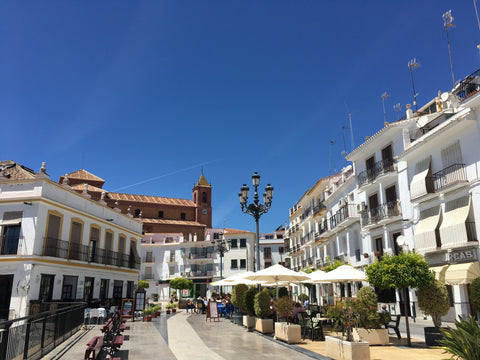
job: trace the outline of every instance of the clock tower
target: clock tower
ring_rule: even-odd
[[[212,213],[211,200],[212,188],[202,173],[197,183],[193,188],[193,201],[195,205],[195,218],[197,222],[206,225],[207,229],[212,227]]]

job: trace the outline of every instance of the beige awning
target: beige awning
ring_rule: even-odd
[[[429,269],[435,273],[435,278],[439,281],[443,283],[445,283],[445,278],[446,272],[449,266],[450,265],[443,265],[445,266],[432,267]]]
[[[447,202],[445,205],[445,210],[441,226],[440,227],[440,234],[442,247],[451,247],[466,244],[468,239],[466,224],[469,214],[471,201],[470,196],[467,196]]]
[[[410,192],[411,200],[422,196],[428,193],[427,184],[427,177],[431,172],[430,167],[431,159],[431,155],[416,164],[415,171],[415,175],[414,175],[410,184]]]
[[[445,276],[445,282],[447,285],[468,284],[473,282],[476,278],[480,277],[480,264],[477,260],[477,262],[473,262],[467,263],[450,265],[447,270]]]
[[[0,225],[5,226],[7,226],[20,225],[21,223],[23,212],[21,211],[15,211],[13,212],[5,212],[3,218],[3,219]]]
[[[441,206],[431,207],[420,212],[420,218],[418,223],[415,229],[414,235],[415,241],[415,247],[418,251],[425,252],[435,250],[437,246],[436,231],[440,220],[441,212]]]

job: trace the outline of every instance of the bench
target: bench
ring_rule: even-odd
[[[102,349],[103,345],[103,337],[101,336],[94,336],[87,344],[87,348],[84,355],[84,360],[95,360],[99,355]]]
[[[385,325],[385,327],[388,331],[388,329],[393,329],[395,332],[399,340],[401,337],[399,329],[399,325],[401,317],[401,315],[392,315],[391,318],[390,322]]]
[[[100,329],[104,333],[103,340],[104,346],[107,350],[107,353],[112,357],[116,352],[123,344],[124,336],[119,334],[125,326],[122,322],[118,316],[118,321],[113,317],[107,321],[107,323]]]

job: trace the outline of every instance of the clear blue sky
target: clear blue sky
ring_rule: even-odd
[[[460,79],[480,68],[480,56],[476,45],[480,43],[480,34],[472,1],[196,1],[1,1],[0,7],[0,116],[2,123],[1,160],[11,159],[38,171],[43,160],[55,182],[62,174],[83,168],[105,179],[107,190],[191,199],[191,190],[200,175],[202,163],[205,176],[213,185],[214,226],[254,230],[253,218],[241,213],[237,195],[243,183],[250,184],[253,171],[260,172],[262,189],[270,182],[275,188],[272,208],[261,220],[261,232],[269,232],[288,221],[288,210],[316,180],[329,174],[329,140],[336,140],[332,150],[332,167],[340,170],[345,163],[341,155],[343,149],[342,126],[348,126],[348,112],[352,114],[355,144],[383,127],[382,93],[386,91],[392,96],[386,100],[387,122],[397,119],[392,105],[412,103],[412,91],[407,61],[415,57],[422,65],[414,74],[420,105],[434,97],[439,89],[450,90],[452,86],[446,38],[442,17],[443,12],[451,9],[457,27],[450,32],[455,78]],[[351,150],[350,132],[345,132],[347,152]]]

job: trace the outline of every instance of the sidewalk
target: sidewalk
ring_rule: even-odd
[[[270,335],[263,335],[256,332],[249,332],[242,326],[236,325],[229,320],[222,318],[218,321],[205,321],[205,315],[186,314],[184,310],[180,310],[175,314],[167,315],[163,312],[161,316],[148,323],[144,322],[128,322],[124,334],[125,340],[123,345],[116,355],[123,360],[144,360],[169,359],[189,360],[193,358],[200,360],[210,360],[237,359],[242,360],[292,358],[299,360],[313,359],[328,360],[325,356],[325,342],[305,340],[301,343],[296,345],[289,345],[275,339]],[[418,321],[411,327],[412,333],[419,334],[421,329],[422,339],[416,339],[412,336],[413,348],[406,347],[406,338],[402,331],[402,339],[398,340],[394,335],[390,336],[390,344],[386,346],[371,346],[371,360],[403,360],[407,359],[438,360],[448,357],[442,350],[426,348],[423,341],[423,326],[428,326],[431,322]],[[101,335],[100,325],[92,325],[80,331],[41,359],[44,360],[79,360],[83,358],[87,343],[92,337]]]

